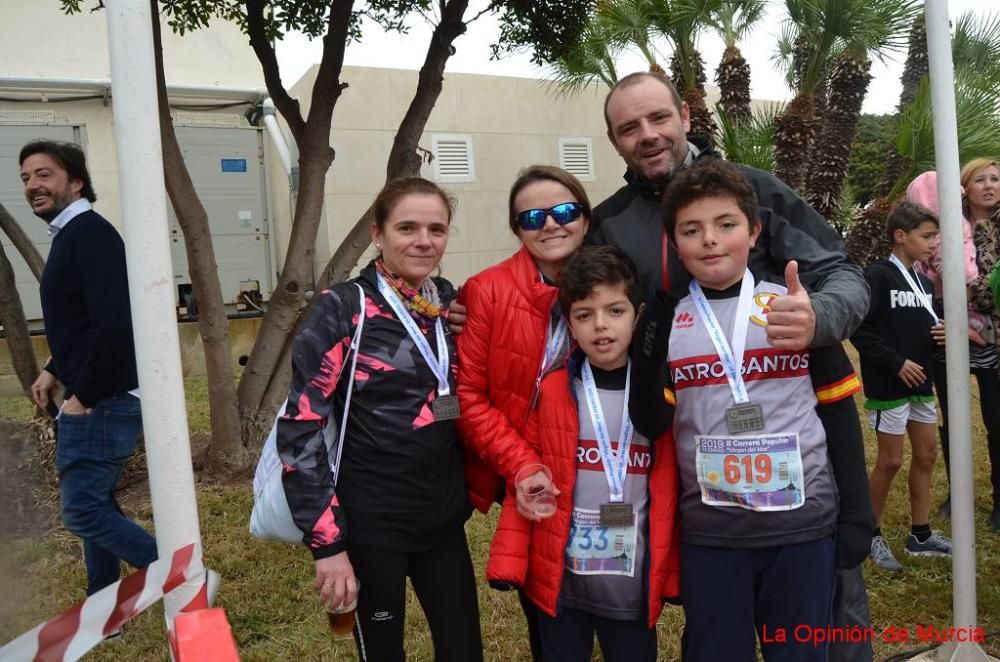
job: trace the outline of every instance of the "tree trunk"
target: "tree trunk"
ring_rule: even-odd
[[[278,402],[267,402],[265,398],[272,380],[280,373],[287,356],[286,346],[297,322],[305,291],[309,283],[325,189],[326,172],[334,160],[329,146],[330,114],[325,125],[313,120],[312,113],[303,130],[303,143],[300,147],[300,185],[288,249],[279,281],[273,292],[238,388],[241,435],[245,445],[253,450],[259,447],[271,426]]]
[[[469,0],[452,0],[445,5],[441,20],[435,29],[419,74],[416,91],[397,131],[386,166],[386,181],[408,176],[419,176],[421,162],[416,149],[428,119],[442,90],[445,65],[453,52],[452,41],[467,30],[463,19]],[[348,278],[351,271],[370,243],[370,227],[374,220],[373,208],[369,207],[348,233],[326,265],[316,285],[317,290],[325,289]],[[291,333],[286,336],[275,371],[271,374],[261,399],[262,404],[254,421],[244,417],[244,434],[264,436],[278,404],[286,394],[291,374],[290,355],[293,337]]]
[[[714,145],[716,130],[713,114],[708,108],[705,99],[705,87],[706,77],[703,62],[699,52],[694,48],[693,44],[689,44],[686,51],[691,61],[691,68],[693,72],[693,80],[687,80],[682,60],[676,51],[671,62],[672,78],[683,100],[688,104],[691,118],[691,129],[688,133],[689,136],[698,137],[709,145]]]
[[[198,325],[204,351],[210,409],[211,437],[207,460],[209,469],[233,472],[246,469],[252,458],[241,442],[240,429],[229,339],[229,326],[218,276],[218,271],[207,213],[200,201],[184,161],[172,122],[166,91],[159,21],[158,0],[150,0],[153,13],[154,48],[157,76],[158,106],[166,189],[183,233],[193,291],[198,305]]]
[[[876,259],[886,257],[892,249],[885,230],[887,216],[893,205],[892,201],[885,198],[879,198],[865,209],[858,220],[851,227],[845,241],[849,257],[857,264],[863,268]]]
[[[25,262],[36,279],[40,282],[45,263],[37,248],[20,225],[9,213],[1,203],[0,206],[0,228],[8,237]]]
[[[725,49],[716,72],[716,78],[720,91],[720,104],[728,116],[737,121],[742,121],[749,118],[751,112],[750,79],[751,72],[749,65],[743,56],[739,48],[735,46],[730,46]]]
[[[870,70],[871,62],[866,58],[857,59],[845,56],[838,61],[832,69],[829,81],[829,96],[821,132],[812,151],[809,171],[807,201],[832,224],[838,213],[841,193],[848,174],[851,151],[863,102],[871,79]],[[846,228],[835,228],[842,232]]]
[[[469,0],[451,0],[445,7],[441,21],[436,27],[429,44],[425,59],[419,73],[416,91],[397,131],[386,166],[386,182],[403,177],[419,175],[421,162],[417,147],[429,117],[441,93],[445,66],[453,50],[452,42],[466,31],[463,16],[469,4]],[[347,279],[355,265],[370,243],[370,227],[373,221],[373,211],[370,207],[355,224],[338,247],[325,268],[320,279],[319,287],[324,288]]]
[[[790,187],[802,193],[805,188],[806,170],[809,160],[809,155],[816,133],[812,96],[800,94],[788,104],[775,121],[775,175]]]
[[[915,19],[910,31],[907,57],[901,77],[902,89],[896,113],[901,111],[915,99],[921,82],[929,71],[925,17],[921,14]],[[909,166],[908,160],[897,151],[895,141],[890,140],[888,157],[882,181],[878,191],[880,195],[887,196],[894,187],[896,182]]]
[[[14,271],[1,244],[0,247],[0,322],[3,326],[13,367],[24,392],[32,403],[31,386],[39,373],[21,301],[16,286]]]
[[[340,80],[346,44],[350,28],[353,0],[333,0],[327,20],[327,32],[323,39],[323,53],[311,96],[309,116],[303,122],[298,105],[281,85],[277,59],[267,33],[263,2],[246,0],[247,18],[252,47],[261,63],[268,90],[289,126],[299,149],[300,183],[288,247],[279,281],[273,292],[237,391],[242,440],[245,447],[255,450],[260,447],[271,426],[283,389],[272,381],[287,379],[288,350],[309,281],[325,191],[325,177],[336,155],[329,143],[333,111],[345,86]]]

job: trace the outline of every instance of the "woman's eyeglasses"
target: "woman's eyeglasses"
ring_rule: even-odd
[[[552,216],[553,220],[559,225],[566,225],[578,219],[583,213],[583,206],[576,202],[565,202],[547,209],[530,209],[522,211],[517,214],[516,219],[520,228],[527,231],[536,231],[543,228],[548,216]]]

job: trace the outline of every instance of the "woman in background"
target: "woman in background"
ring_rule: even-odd
[[[970,346],[970,365],[979,385],[982,415],[987,432],[987,443],[991,467],[990,471],[993,505],[989,520],[992,531],[1000,533],[1000,376],[997,371],[1000,366],[999,337],[996,332],[1000,323],[989,282],[991,274],[1000,256],[1000,220],[995,213],[1000,199],[1000,166],[996,160],[984,158],[970,160],[961,170],[961,183],[963,190],[963,212],[974,228],[973,234],[979,276],[969,287],[969,310],[984,314],[988,322],[982,334],[986,347]],[[943,416],[945,423],[941,437],[946,466],[949,461],[949,449],[947,431],[947,417]],[[945,413],[945,400],[939,390],[938,396]]]

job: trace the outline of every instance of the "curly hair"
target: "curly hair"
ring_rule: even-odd
[[[735,166],[720,159],[710,158],[703,158],[698,160],[691,166],[682,170],[672,178],[662,197],[663,221],[668,237],[673,241],[676,227],[676,217],[680,210],[697,201],[706,198],[725,198],[733,200],[746,216],[751,226],[759,222],[758,211],[759,205],[757,195],[748,181]]]

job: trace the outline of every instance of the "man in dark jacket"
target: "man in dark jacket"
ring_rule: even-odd
[[[689,113],[672,84],[666,78],[646,71],[623,77],[609,93],[604,106],[609,139],[627,165],[626,185],[594,209],[597,222],[591,226],[590,243],[618,245],[636,260],[646,297],[661,289],[685,294],[690,279],[663,233],[660,194],[675,171],[699,158],[715,156],[710,150],[703,150],[688,141]],[[797,260],[800,279],[809,291],[808,295],[778,298],[772,303],[768,332],[775,346],[785,350],[835,344],[850,336],[864,318],[868,305],[869,291],[860,269],[848,260],[843,242],[826,220],[772,174],[742,165],[738,166],[755,189],[760,202],[762,232],[750,257],[750,267],[755,273],[782,276],[788,260]]]
[[[124,243],[114,227],[90,207],[96,199],[82,150],[77,145],[39,140],[23,146],[19,158],[25,195],[35,215],[47,223],[52,243],[39,288],[48,343],[52,356],[32,386],[32,394],[39,407],[48,407],[58,381],[65,387],[64,401],[59,412],[56,463],[59,474],[63,524],[83,540],[89,595],[119,580],[121,559],[136,567],[144,567],[157,559],[156,541],[138,525],[121,515],[113,493],[125,461],[132,455],[142,426],[126,270]]]
[[[663,190],[677,171],[699,159],[718,156],[688,141],[689,111],[670,80],[652,72],[638,72],[622,78],[607,95],[604,108],[609,140],[627,165],[626,185],[597,207],[588,242],[618,245],[636,261],[644,294],[648,301],[659,291],[681,297],[686,295],[690,278],[665,234],[660,200]],[[796,260],[799,279],[808,291],[771,299],[767,330],[768,340],[776,349],[793,350],[834,345],[849,337],[866,316],[869,299],[868,286],[859,268],[848,260],[844,243],[827,222],[792,190],[770,173],[736,164],[758,195],[761,232],[749,257],[749,268],[758,276],[790,277],[788,261]],[[819,412],[825,428],[841,430],[846,416],[850,433],[829,444],[830,463],[834,471],[840,496],[837,560],[839,569],[834,608],[835,626],[868,626],[868,606],[859,565],[868,552],[873,517],[868,494],[862,434],[853,403],[847,398],[837,413]],[[830,660],[872,660],[870,643],[832,645]]]

